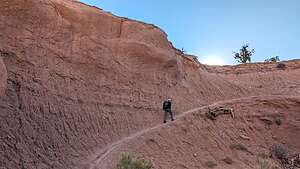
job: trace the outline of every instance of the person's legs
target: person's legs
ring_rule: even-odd
[[[164,117],[164,123],[168,122],[167,121],[168,112],[165,110]]]
[[[169,113],[171,117],[171,120],[174,121],[174,116],[172,111],[170,109]]]

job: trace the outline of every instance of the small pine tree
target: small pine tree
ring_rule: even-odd
[[[234,58],[240,63],[244,63],[251,62],[251,57],[255,52],[255,50],[254,49],[250,50],[248,50],[249,46],[249,44],[245,44],[243,45],[242,46],[242,47],[239,52],[234,52]]]

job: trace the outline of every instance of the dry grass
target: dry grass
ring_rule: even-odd
[[[259,157],[257,158],[257,162],[259,169],[280,169],[279,165],[275,163],[272,159],[268,158],[265,158]]]

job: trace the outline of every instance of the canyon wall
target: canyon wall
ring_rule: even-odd
[[[174,101],[174,110],[177,115],[189,109],[217,101],[251,95],[259,94],[261,89],[257,90],[252,90],[212,69],[207,68],[186,56],[172,46],[167,38],[167,34],[157,27],[153,25],[115,16],[100,9],[83,4],[79,2],[67,0],[3,0],[0,5],[0,49],[1,53],[0,66],[1,73],[0,90],[0,117],[0,168],[71,168],[78,165],[79,160],[92,154],[97,150],[131,134],[162,122],[163,113],[161,109],[162,103],[167,97],[172,97]],[[287,78],[294,78],[283,76],[280,80]],[[266,88],[265,91],[273,91]]]

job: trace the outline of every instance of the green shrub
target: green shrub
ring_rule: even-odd
[[[279,56],[275,56],[271,57],[267,59],[265,59],[265,62],[276,62],[280,61]]]
[[[213,161],[208,161],[204,164],[209,168],[213,168],[217,166],[217,164]]]
[[[235,143],[237,144],[231,144],[230,147],[232,149],[234,149],[242,151],[248,151],[248,150],[244,145],[240,143]]]
[[[249,48],[249,44],[245,43],[247,44],[243,44],[240,50],[238,51],[240,52],[234,52],[234,58],[240,63],[244,63],[251,62],[251,57],[255,52],[255,50],[254,49],[250,50],[247,48]]]
[[[153,166],[151,162],[143,159],[132,156],[128,154],[123,154],[122,157],[118,163],[116,169],[153,169]]]

